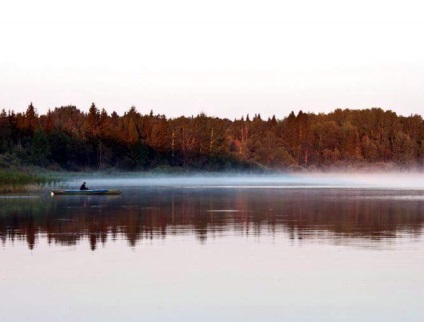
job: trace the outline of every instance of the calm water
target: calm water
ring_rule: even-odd
[[[257,182],[237,178],[227,181],[194,179],[190,181],[172,180],[165,181],[138,179],[108,181],[111,187],[121,186],[122,196],[64,196],[50,197],[48,193],[32,195],[0,196],[0,321],[200,321],[424,321],[422,302],[424,298],[424,188],[417,185],[400,189],[347,183],[321,180],[280,180],[268,179]],[[95,179],[88,182],[90,186],[104,187],[106,183]]]

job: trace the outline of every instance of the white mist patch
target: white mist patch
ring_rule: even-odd
[[[309,189],[330,188],[353,189],[416,190],[424,190],[424,173],[381,173],[377,174],[361,173],[346,174],[334,173],[282,174],[247,175],[218,173],[218,174],[174,175],[164,175],[124,174],[120,176],[111,176],[93,177],[90,175],[73,180],[68,183],[71,187],[78,187],[82,182],[86,181],[89,188],[94,189],[106,188],[139,187],[167,187],[188,189],[215,188],[240,189],[241,188],[262,189]]]
[[[356,174],[348,175],[340,174],[339,177],[351,183],[353,187],[364,188],[386,189],[393,190],[401,189],[412,190],[424,190],[424,173],[379,173],[377,174],[363,173],[361,174]],[[334,175],[336,177],[339,175]]]

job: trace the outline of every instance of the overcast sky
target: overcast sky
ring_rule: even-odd
[[[280,1],[219,0],[207,1],[168,0],[142,1],[138,0],[102,1],[74,0],[65,2],[54,0],[6,1],[0,3],[0,108],[24,111],[31,101],[40,113],[59,106],[72,104],[87,111],[92,102],[110,112],[114,110],[121,114],[133,105],[142,113],[153,112],[170,116],[195,115],[201,112],[214,116],[234,118],[242,115],[260,113],[265,117],[275,114],[280,119],[292,111],[328,112],[338,108],[361,108],[380,107],[393,110],[402,115],[424,114],[424,6],[422,1],[359,0],[351,1],[314,0]]]

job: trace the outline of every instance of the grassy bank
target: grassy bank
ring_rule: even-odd
[[[39,174],[29,173],[23,170],[7,169],[2,169],[0,172],[0,193],[13,193],[20,192],[35,191],[40,190],[46,186],[55,184],[61,181],[57,178],[47,174]]]

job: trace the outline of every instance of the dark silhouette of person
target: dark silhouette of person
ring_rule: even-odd
[[[83,183],[80,188],[80,190],[88,190],[90,189],[86,186],[86,182],[83,182]]]

